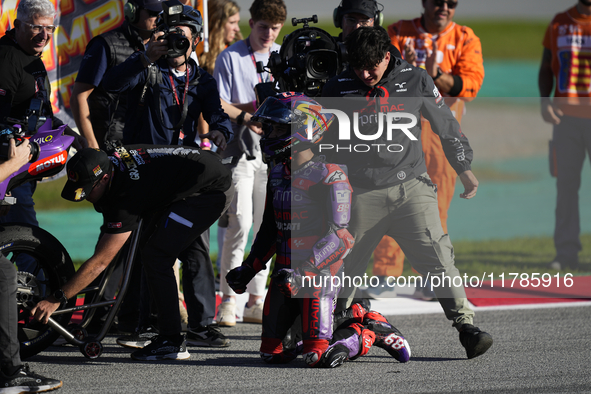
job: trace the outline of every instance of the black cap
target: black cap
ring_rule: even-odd
[[[378,10],[377,2],[374,0],[343,0],[341,7],[341,16],[346,14],[357,13],[362,14],[370,18],[374,18],[377,10]]]
[[[88,195],[97,181],[109,172],[111,163],[106,153],[100,150],[91,148],[85,148],[74,155],[67,163],[67,175],[68,179],[62,191],[62,198],[76,202],[84,200]]]
[[[163,10],[162,5],[163,0],[132,0],[130,1],[138,6],[138,7],[146,9],[155,12],[160,12]]]

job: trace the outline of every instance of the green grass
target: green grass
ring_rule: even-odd
[[[507,276],[510,272],[523,273],[546,273],[553,274],[557,272],[546,267],[555,256],[554,244],[551,237],[537,237],[533,238],[518,238],[511,240],[465,241],[454,242],[455,262],[461,274],[481,276],[486,273],[487,278],[492,272],[496,278],[503,273]],[[581,238],[583,249],[579,257],[579,269],[565,271],[576,275],[591,274],[591,234],[584,234]],[[406,259],[402,276],[417,276]],[[366,271],[368,275],[372,275],[371,263]]]
[[[496,278],[504,272],[506,278],[511,278],[507,275],[513,272],[520,273],[548,273],[552,275],[558,272],[545,267],[554,258],[555,254],[552,237],[537,237],[535,238],[518,238],[511,240],[469,241],[462,241],[454,242],[455,259],[457,267],[461,273],[470,276],[475,275],[479,277],[486,273],[487,278],[492,272]],[[591,274],[591,234],[583,234],[581,238],[583,250],[580,254],[579,269],[566,271],[575,275]],[[416,276],[409,263],[405,260],[403,276]],[[372,276],[372,263],[371,260],[367,270],[367,275]],[[75,261],[74,264],[77,270],[84,261]],[[211,254],[212,261],[216,260],[218,254]],[[274,259],[270,266],[272,270]],[[214,271],[218,272],[214,265]]]
[[[86,201],[79,202],[77,203],[66,200],[61,197],[61,192],[67,179],[65,176],[56,180],[38,183],[34,196],[35,207],[36,211],[45,211],[71,209],[92,209],[92,204]]]
[[[542,43],[546,29],[550,21],[459,21],[460,24],[464,24],[472,28],[477,36],[481,39],[483,50],[483,56],[485,60],[532,60],[539,61],[541,60],[543,48]]]

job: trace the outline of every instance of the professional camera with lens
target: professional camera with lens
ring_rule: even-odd
[[[202,29],[202,18],[200,12],[189,6],[185,6],[178,0],[171,0],[162,2],[163,10],[161,20],[158,30],[165,32],[160,38],[168,40],[168,51],[167,56],[172,58],[182,56],[186,54],[187,50],[191,45],[190,39],[186,37],[183,32],[178,26],[182,25],[191,27],[195,34],[201,35]]]
[[[267,66],[277,83],[277,87],[281,92],[292,91],[299,92],[311,97],[319,96],[325,83],[331,78],[343,71],[346,60],[346,51],[343,45],[338,43],[329,33],[321,29],[309,26],[308,22],[318,23],[318,19],[316,15],[312,17],[300,19],[292,18],[293,27],[303,22],[303,27],[285,36],[280,51],[271,53]]]
[[[14,138],[16,147],[21,145],[25,139],[25,135],[32,136],[36,134],[39,127],[45,123],[48,119],[43,115],[43,102],[39,99],[35,98],[31,99],[29,107],[26,111],[26,117],[23,119],[16,119],[7,117],[0,122],[0,160],[6,161],[9,156],[9,140]],[[30,162],[33,163],[39,158],[40,148],[38,143],[30,139],[30,149],[32,156]]]
[[[176,27],[172,27],[164,31],[164,35],[159,38],[163,40],[165,39],[168,40],[168,52],[166,56],[173,58],[183,56],[186,52],[190,45],[189,39],[185,37],[183,32],[180,28]]]
[[[8,160],[9,156],[9,143],[10,139],[15,139],[15,146],[19,146],[25,141],[24,134],[20,128],[8,125],[0,124],[0,161],[4,161]],[[30,140],[30,145],[29,145],[32,156],[29,162],[32,163],[38,159],[40,150],[39,146],[35,141]]]

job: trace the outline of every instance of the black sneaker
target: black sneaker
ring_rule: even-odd
[[[186,334],[186,341],[188,345],[203,347],[227,347],[230,345],[230,341],[224,335],[217,324],[210,324],[210,325],[193,329],[189,329]]]
[[[186,342],[184,336],[180,335],[180,339],[175,341],[159,335],[153,338],[150,344],[141,349],[131,353],[131,358],[135,360],[144,361],[152,361],[168,359],[173,360],[182,360],[189,359],[190,355],[186,347]]]
[[[117,338],[116,342],[120,345],[125,347],[134,348],[143,348],[151,343],[151,340],[158,335],[158,330],[152,326],[147,326],[149,327],[144,327],[138,330],[133,334]]]
[[[460,329],[459,336],[460,341],[466,350],[468,359],[472,359],[485,353],[493,344],[493,339],[491,335],[470,324],[463,324]]]
[[[9,376],[6,375],[0,371],[0,393],[36,393],[54,390],[63,386],[63,382],[59,380],[47,378],[30,371],[29,367],[26,363],[18,369],[13,375]]]
[[[320,362],[320,366],[326,368],[336,368],[340,366],[348,359],[349,355],[349,351],[345,345],[338,344],[332,347],[331,347],[322,355],[322,359]]]

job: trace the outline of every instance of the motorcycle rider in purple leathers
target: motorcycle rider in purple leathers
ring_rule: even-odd
[[[265,133],[261,143],[262,151],[278,164],[270,172],[267,190],[267,200],[262,224],[248,257],[241,266],[229,272],[226,278],[230,286],[239,294],[244,292],[247,284],[273,255],[277,255],[273,274],[264,304],[262,341],[260,351],[262,359],[269,363],[286,363],[297,357],[297,350],[283,349],[283,340],[297,318],[301,315],[303,347],[302,353],[307,365],[314,367],[339,367],[345,360],[356,358],[367,353],[379,335],[383,343],[389,335],[390,349],[394,345],[401,361],[408,361],[410,350],[406,341],[379,313],[373,311],[363,323],[369,308],[355,304],[335,319],[334,308],[343,272],[343,259],[353,247],[353,238],[347,230],[350,215],[352,190],[343,167],[325,162],[315,154],[315,148],[332,122],[334,115],[319,113],[322,108],[316,101],[298,93],[283,93],[275,97],[268,98],[255,113],[253,119],[263,124]],[[377,327],[376,333],[367,327]],[[308,128],[309,118],[313,127]]]

